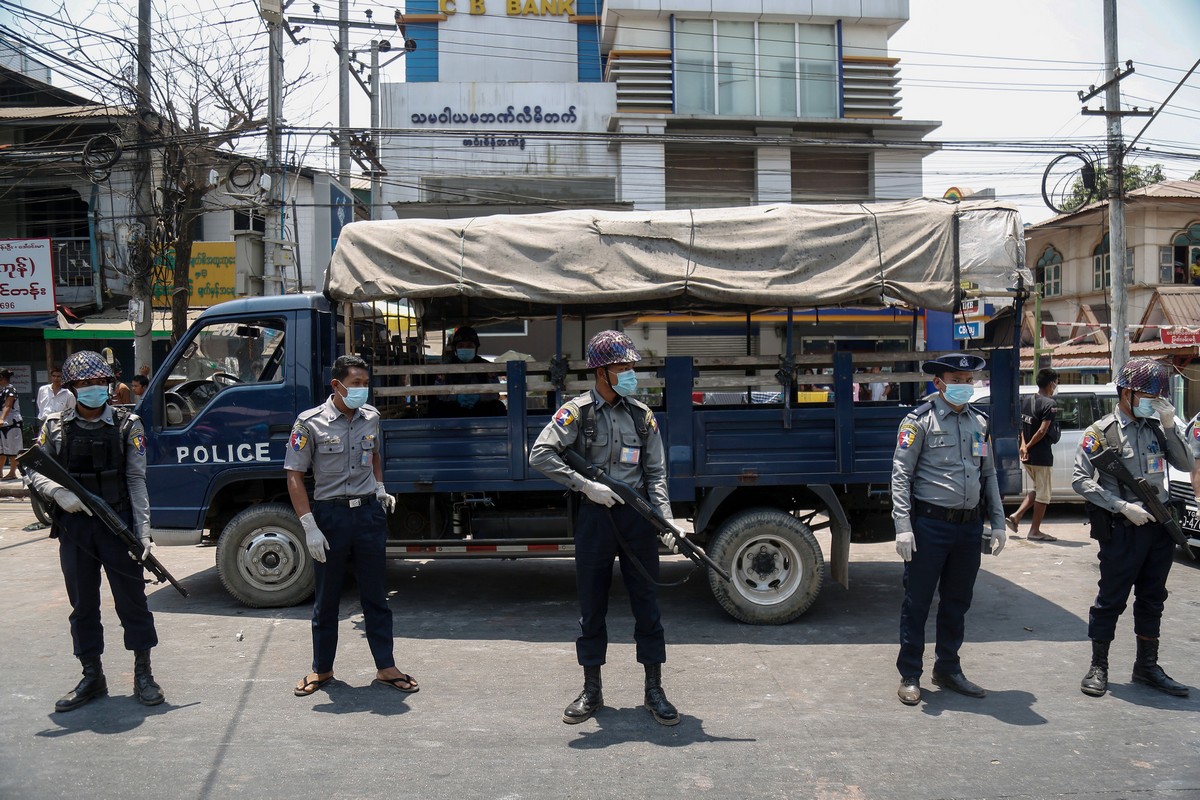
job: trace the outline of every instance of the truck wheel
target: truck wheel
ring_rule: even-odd
[[[44,526],[50,526],[53,522],[47,505],[36,491],[31,489],[29,495],[32,510],[37,520]]]
[[[809,527],[789,514],[775,509],[751,509],[736,514],[722,524],[711,541],[708,551],[710,557],[726,568],[733,579],[727,583],[710,570],[708,575],[711,590],[720,605],[738,621],[753,624],[785,624],[797,618],[810,607],[820,591],[824,576],[824,561],[820,547]]]
[[[245,605],[256,608],[293,606],[312,596],[315,584],[314,571],[307,550],[303,530],[291,507],[282,503],[268,503],[250,507],[236,515],[224,528],[217,543],[216,562],[218,574],[227,591]]]

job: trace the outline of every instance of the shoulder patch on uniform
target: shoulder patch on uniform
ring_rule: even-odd
[[[1089,427],[1081,439],[1080,446],[1088,455],[1094,455],[1099,452],[1104,446],[1104,439],[1094,428]]]
[[[556,413],[553,419],[558,426],[565,428],[570,426],[576,422],[578,418],[578,409],[573,402],[569,402],[560,408]]]
[[[138,455],[143,456],[146,454],[147,444],[147,440],[144,429],[140,421],[135,421],[132,426],[129,438],[129,442],[135,449]]]
[[[916,424],[906,420],[900,426],[898,432],[897,445],[899,449],[906,450],[914,443],[919,430]]]
[[[289,441],[289,448],[295,452],[300,452],[304,450],[308,443],[310,438],[310,433],[307,427],[298,420],[294,425],[292,429]]]
[[[43,424],[40,429],[37,439],[37,444],[40,446],[45,446],[47,442],[47,425]]]
[[[1194,426],[1192,429],[1192,436],[1195,441],[1200,442],[1200,426]]]
[[[652,410],[646,407],[645,422],[651,432],[657,432],[658,430],[657,422],[654,414]]]
[[[906,419],[916,419],[933,410],[935,405],[931,402],[927,401],[915,407],[906,415]]]

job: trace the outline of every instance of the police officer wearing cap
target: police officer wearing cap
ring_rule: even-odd
[[[935,657],[932,674],[933,685],[973,697],[984,697],[986,692],[963,675],[958,655],[965,633],[965,616],[971,604],[974,585],[981,561],[981,545],[985,542],[992,554],[999,554],[1006,541],[1004,517],[985,415],[970,406],[973,375],[987,363],[975,355],[959,354],[924,362],[922,371],[932,376],[937,395],[908,414],[899,427],[891,485],[897,552],[904,560],[904,593],[900,622],[900,646],[897,665],[901,678],[897,694],[904,705],[919,704],[926,621],[935,592],[939,596]],[[990,537],[983,537],[984,524],[989,524]]]
[[[74,653],[83,666],[83,677],[76,687],[56,703],[55,711],[67,712],[109,692],[101,661],[104,646],[100,596],[100,573],[103,566],[123,631],[125,648],[134,652],[134,695],[144,706],[162,704],[165,696],[151,673],[150,650],[159,643],[152,614],[148,608],[142,563],[134,560],[124,544],[85,507],[78,496],[49,479],[30,472],[31,486],[57,506],[51,536],[59,538],[59,556],[71,609],[70,622]],[[112,370],[98,352],[82,351],[69,356],[62,365],[62,382],[74,394],[74,407],[48,415],[37,442],[89,491],[103,499],[129,524],[143,546],[141,562],[151,553],[149,500],[146,485],[146,434],[137,415],[109,404]]]
[[[1136,657],[1131,679],[1174,696],[1188,696],[1188,687],[1171,679],[1158,663],[1160,624],[1167,594],[1166,583],[1174,558],[1176,543],[1131,491],[1113,476],[1095,469],[1091,459],[1108,448],[1116,452],[1134,478],[1144,478],[1165,504],[1168,499],[1166,464],[1190,472],[1194,464],[1184,429],[1176,417],[1173,405],[1166,399],[1170,386],[1170,367],[1151,358],[1132,358],[1121,367],[1116,381],[1119,397],[1118,407],[1085,430],[1076,453],[1072,486],[1087,502],[1093,537],[1097,539],[1100,576],[1097,595],[1089,613],[1088,635],[1092,646],[1091,666],[1081,682],[1082,693],[1099,697],[1107,692],[1109,650],[1118,619],[1126,607],[1131,588],[1134,594],[1134,631],[1136,638]]]
[[[313,653],[312,670],[293,688],[296,696],[309,696],[332,680],[337,645],[340,597],[348,565],[354,571],[363,610],[365,633],[377,670],[375,683],[407,693],[419,691],[416,680],[396,668],[393,653],[393,616],[387,602],[385,580],[387,526],[386,513],[395,510],[396,498],[388,494],[383,482],[379,411],[368,403],[370,377],[367,363],[359,356],[349,355],[337,358],[332,368],[331,395],[324,403],[301,413],[294,423],[284,461],[289,497],[305,532],[307,548],[314,561],[315,591],[312,624]],[[304,482],[304,474],[312,468],[314,488],[311,504]]]
[[[644,705],[658,723],[669,726],[678,724],[681,718],[661,687],[661,667],[665,660],[665,641],[655,586],[659,573],[659,540],[649,522],[628,506],[607,486],[587,479],[567,466],[559,454],[572,447],[613,478],[639,489],[669,521],[672,517],[667,488],[664,449],[654,414],[647,406],[631,397],[637,386],[634,364],[642,359],[630,339],[620,331],[610,330],[598,333],[587,343],[587,367],[594,372],[595,388],[561,406],[532,447],[529,464],[549,478],[584,496],[574,525],[575,553],[581,634],[576,641],[577,660],[584,670],[584,689],[564,711],[563,722],[570,724],[582,723],[603,707],[601,667],[605,662],[608,639],[606,621],[614,557],[618,558],[635,620],[636,658],[645,668]],[[663,542],[672,552],[679,552],[674,536],[664,533]]]

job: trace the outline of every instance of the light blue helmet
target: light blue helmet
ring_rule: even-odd
[[[63,386],[69,386],[78,381],[89,380],[97,378],[105,378],[111,380],[114,376],[112,369],[99,353],[92,351],[80,351],[69,356],[63,363],[61,370]]]

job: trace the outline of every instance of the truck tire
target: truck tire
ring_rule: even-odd
[[[269,503],[250,507],[236,515],[226,526],[218,539],[216,555],[217,572],[226,590],[242,603],[253,608],[293,606],[306,600],[312,595],[315,585],[314,569],[307,549],[303,530],[291,507],[282,503]]]
[[[48,505],[37,491],[30,489],[29,496],[32,510],[37,520],[44,526],[51,526],[53,522]]]
[[[787,513],[777,509],[762,508],[743,511],[731,517],[721,525],[710,542],[708,552],[711,558],[726,568],[733,580],[727,583],[710,570],[708,575],[711,591],[718,602],[734,619],[751,624],[785,624],[797,618],[809,608],[821,590],[824,577],[824,561],[821,549],[809,526]]]

